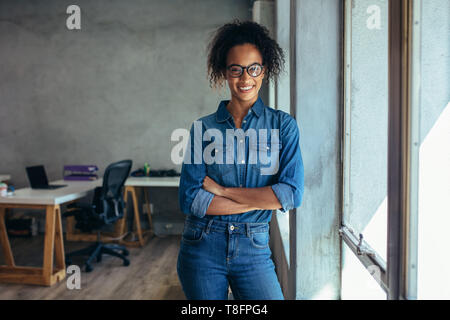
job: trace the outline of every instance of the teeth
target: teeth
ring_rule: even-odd
[[[253,86],[248,86],[250,87],[240,87],[240,89],[246,91],[246,90],[250,90]]]

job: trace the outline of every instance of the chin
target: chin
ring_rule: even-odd
[[[251,94],[244,94],[240,92],[236,92],[235,95],[235,97],[242,101],[249,101],[254,100],[258,98],[258,92]]]

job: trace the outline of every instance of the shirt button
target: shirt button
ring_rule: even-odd
[[[240,140],[240,143],[243,143],[243,140]]]
[[[230,227],[231,232],[232,231],[234,230],[234,226],[232,224]]]
[[[242,160],[241,163],[244,164],[245,162],[245,160]]]
[[[243,120],[243,123],[246,123],[246,120]]]

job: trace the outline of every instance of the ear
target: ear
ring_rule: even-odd
[[[228,70],[224,69],[221,71],[222,79],[226,81],[227,77],[227,71]]]
[[[264,79],[265,77],[266,66],[264,64],[263,67],[261,75],[263,77],[260,79]]]

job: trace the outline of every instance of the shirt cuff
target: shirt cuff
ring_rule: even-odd
[[[274,193],[282,206],[281,212],[286,212],[294,208],[294,204],[293,193],[292,188],[288,185],[284,183],[278,183],[271,186]]]
[[[202,218],[206,215],[206,212],[214,196],[214,194],[207,191],[202,188],[200,188],[192,203],[191,208],[191,213],[195,216]]]

